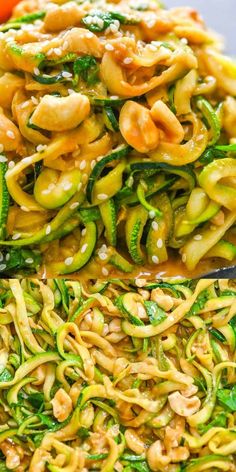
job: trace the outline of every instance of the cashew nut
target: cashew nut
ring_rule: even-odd
[[[181,416],[187,417],[192,415],[198,411],[201,405],[201,403],[200,399],[196,396],[190,397],[192,398],[187,398],[182,395],[178,391],[169,395],[168,398],[170,405],[172,409],[176,413]]]
[[[166,455],[163,455],[163,450],[162,445],[160,440],[156,440],[150,447],[147,452],[147,460],[150,467],[153,472],[155,472],[164,471],[166,467],[170,463],[171,459]]]
[[[45,95],[35,110],[31,118],[32,123],[40,128],[51,131],[66,131],[77,127],[81,122],[87,118],[90,112],[90,104],[89,100],[86,96],[79,93],[75,93],[66,97],[58,97],[50,95]]]
[[[119,122],[120,128],[121,133],[124,138],[133,148],[142,153],[146,153],[158,147],[159,141],[159,131],[152,119],[150,112],[147,108],[133,101],[129,100],[124,105],[121,110]]]
[[[163,129],[164,133],[164,139],[160,139],[163,141],[175,143],[180,144],[184,137],[184,132],[183,128],[181,124],[174,114],[165,103],[160,100],[158,100],[152,107],[150,112],[152,117],[153,121]]]
[[[65,391],[64,389],[60,388],[56,393],[52,401],[51,401],[53,408],[53,414],[56,419],[60,422],[62,422],[66,420],[72,411],[73,407],[71,398],[70,397]]]
[[[20,133],[18,129],[13,122],[4,115],[2,108],[0,108],[0,143],[4,146],[4,150],[7,151],[13,151],[18,149],[21,141],[21,137]]]

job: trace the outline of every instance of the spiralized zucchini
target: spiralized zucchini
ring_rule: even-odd
[[[189,8],[165,9],[158,1],[136,2],[132,0],[79,2],[69,1],[24,0],[15,8],[11,19],[0,27],[0,154],[1,168],[0,235],[1,257],[0,274],[36,274],[49,276],[76,274],[96,277],[143,273],[189,276],[194,271],[199,275],[206,272],[206,267],[219,267],[236,262],[235,224],[236,220],[236,99],[235,62],[222,54],[220,37],[208,30],[197,12]]]
[[[207,280],[194,281],[170,279],[152,282],[143,279],[106,282],[101,280],[86,282],[57,279],[40,280],[29,278],[4,280],[0,281],[0,435],[1,469],[31,472],[77,472],[81,471],[124,472],[167,472],[236,471],[236,365],[235,358],[236,336],[236,282],[227,280]]]

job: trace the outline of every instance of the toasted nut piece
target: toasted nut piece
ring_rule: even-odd
[[[15,124],[9,119],[4,115],[2,108],[0,108],[0,143],[4,146],[4,150],[7,151],[13,151],[18,149],[21,141],[21,136],[19,131]]]
[[[137,454],[143,454],[145,450],[145,445],[141,438],[140,437],[134,429],[128,428],[125,432],[125,438],[128,448],[135,452]]]
[[[142,153],[146,153],[158,147],[159,141],[159,131],[152,119],[150,112],[147,108],[133,101],[129,100],[124,105],[121,110],[119,122],[120,128],[121,133],[124,138],[133,148]]]
[[[52,401],[51,402],[53,406],[53,414],[56,419],[60,422],[65,421],[68,417],[72,411],[73,407],[71,398],[70,397],[65,391],[64,389],[60,388],[56,393]]]
[[[183,128],[181,124],[174,114],[168,107],[165,103],[158,99],[152,107],[150,112],[152,117],[153,121],[163,129],[165,138],[161,140],[174,143],[181,143],[184,137],[184,132]]]
[[[86,96],[79,93],[75,93],[66,97],[58,97],[50,95],[45,95],[35,110],[31,118],[32,123],[40,128],[52,131],[66,131],[77,127],[89,115],[90,109],[90,104],[89,100]]]
[[[148,450],[147,455],[147,460],[150,467],[153,472],[155,472],[164,471],[170,462],[171,460],[168,456],[163,454],[162,445],[160,440],[157,440],[152,444]]]
[[[168,397],[169,402],[172,409],[176,413],[181,416],[187,417],[192,415],[198,411],[201,405],[201,403],[200,399],[196,396],[190,397],[192,398],[187,398],[180,394],[180,392],[175,392],[171,394]]]

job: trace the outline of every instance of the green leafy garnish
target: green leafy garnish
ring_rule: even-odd
[[[81,21],[90,31],[95,32],[100,32],[104,31],[113,24],[116,24],[115,21],[119,21],[119,23],[124,24],[135,24],[140,21],[130,16],[126,15],[116,12],[103,12],[99,10],[98,11],[94,11],[86,15]]]
[[[226,413],[222,412],[223,413],[218,414],[216,418],[215,418],[209,423],[207,425],[203,424],[198,425],[198,430],[201,435],[205,433],[213,427],[220,427],[225,428],[227,425],[227,417]]]
[[[77,433],[78,436],[83,440],[87,439],[90,435],[90,433],[88,429],[84,427],[80,427]]]
[[[187,316],[191,316],[195,315],[199,313],[199,311],[203,309],[206,303],[209,298],[209,294],[207,290],[205,290],[201,292],[192,306]]]
[[[164,321],[167,317],[166,314],[163,309],[160,308],[156,302],[152,301],[144,301],[144,305],[146,309],[147,314],[152,325],[155,326],[159,324]]]
[[[43,393],[36,392],[31,394],[27,397],[27,401],[37,410],[41,408],[44,403],[44,397]]]
[[[94,56],[89,55],[85,55],[87,56],[80,57],[75,61],[73,66],[74,74],[74,85],[77,85],[80,77],[84,81],[89,85],[95,85],[99,80],[99,67],[96,60]]]
[[[236,412],[236,385],[235,385],[231,388],[233,389],[219,389],[217,392],[217,398],[220,404],[227,408],[230,412]]]
[[[5,368],[1,373],[0,376],[0,382],[7,382],[12,380],[13,378],[12,374],[11,373],[8,369]]]
[[[216,159],[221,159],[225,157],[225,152],[224,152],[218,148],[213,146],[209,147],[208,147],[201,156],[199,160],[202,164],[206,165],[211,163],[212,162]]]

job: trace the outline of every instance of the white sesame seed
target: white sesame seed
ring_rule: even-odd
[[[25,212],[29,212],[30,210],[25,206],[21,206],[21,210]]]
[[[80,170],[81,170],[85,169],[86,165],[86,160],[82,160],[79,166]]]
[[[0,271],[2,271],[6,269],[6,264],[0,264]]]
[[[155,218],[156,214],[154,210],[150,210],[152,211],[149,211],[149,216],[151,219]]]
[[[31,97],[31,102],[32,100],[33,104],[38,105],[38,99],[36,97],[32,96]]]
[[[50,189],[48,188],[43,190],[42,189],[42,194],[45,195],[49,194],[50,193]]]
[[[32,161],[31,157],[29,156],[30,157],[26,157],[21,160],[22,163],[26,164],[30,164]]]
[[[106,200],[108,197],[108,195],[106,194],[98,194],[97,196],[98,200]]]
[[[79,205],[79,202],[75,202],[70,205],[70,209],[72,210],[76,209]]]
[[[66,190],[66,191],[71,189],[72,187],[72,183],[70,182],[65,182],[63,185],[63,189]]]
[[[69,72],[65,71],[63,71],[61,75],[63,76],[61,77],[67,78],[71,78],[72,76],[73,75]]]
[[[85,34],[85,37],[89,39],[92,39],[94,35],[93,34],[92,32],[89,32]]]
[[[187,259],[187,255],[185,254],[186,253],[182,254],[182,262],[185,263]]]
[[[47,145],[44,145],[40,144],[36,147],[36,151],[40,153],[45,151],[47,149]]]
[[[109,272],[107,268],[103,267],[102,268],[102,273],[104,276],[108,276],[109,274]]]
[[[47,226],[45,231],[46,235],[49,235],[51,232],[51,226],[49,225]]]
[[[187,38],[181,38],[181,40],[180,40],[183,44],[187,45],[188,43],[188,42]]]
[[[133,58],[129,57],[126,57],[123,61],[123,63],[128,65],[129,64],[133,62]]]
[[[15,135],[13,131],[9,130],[6,132],[6,135],[11,139],[15,139]]]
[[[16,240],[21,238],[21,234],[20,233],[16,233],[12,236],[12,240]]]
[[[101,260],[106,260],[108,256],[107,255],[106,253],[101,252],[100,251],[98,255]]]
[[[155,221],[153,221],[151,225],[153,230],[156,231],[158,231],[159,227],[158,223]]]
[[[119,96],[115,95],[114,95],[110,96],[111,101],[112,100],[116,100],[119,99]]]
[[[10,260],[10,255],[11,254],[7,253],[5,258],[7,262],[8,261]]]
[[[90,25],[91,24],[95,21],[94,20],[92,16],[87,16],[86,19],[86,24]]]
[[[34,262],[33,258],[28,258],[24,261],[28,264],[32,264]]]
[[[40,75],[40,71],[39,68],[35,67],[34,70],[34,75],[37,75],[35,76]]]
[[[198,234],[194,236],[193,239],[197,241],[200,241],[202,239],[202,235]]]
[[[62,50],[65,51],[69,46],[69,42],[66,40],[65,39],[63,46],[62,45]]]
[[[15,162],[14,161],[10,161],[8,164],[8,168],[11,169],[15,167]]]
[[[4,148],[3,144],[0,144],[0,152],[1,154],[4,150]]]
[[[81,230],[81,235],[84,237],[86,235],[87,229],[85,228],[83,228],[82,232]]]
[[[109,51],[113,51],[114,49],[113,45],[109,43],[108,42],[105,46],[105,49]]]
[[[96,160],[94,160],[96,159],[92,160],[90,165],[92,170],[96,164]]]
[[[69,257],[65,259],[65,262],[64,260],[65,265],[69,266],[70,265],[73,263],[73,257]]]
[[[0,156],[0,162],[2,163],[7,162],[7,158],[5,156],[1,155]]]
[[[155,255],[153,255],[152,258],[152,262],[155,264],[159,264],[159,258]]]
[[[57,56],[61,56],[62,54],[62,50],[59,48],[54,48],[54,52]]]
[[[158,239],[156,245],[158,249],[159,247],[159,249],[163,247],[163,240],[160,238]]]
[[[23,102],[21,105],[21,109],[24,109],[28,107],[29,103],[28,99],[27,101]]]
[[[110,29],[113,34],[117,33],[119,28],[116,24],[112,23],[110,26]]]
[[[82,254],[85,253],[88,247],[88,244],[87,243],[83,244],[83,245],[81,249],[81,252]]]
[[[82,183],[80,182],[77,187],[77,191],[80,191],[82,187]]]
[[[104,27],[104,21],[100,18],[97,19],[97,24],[99,27],[99,28],[103,29]]]

